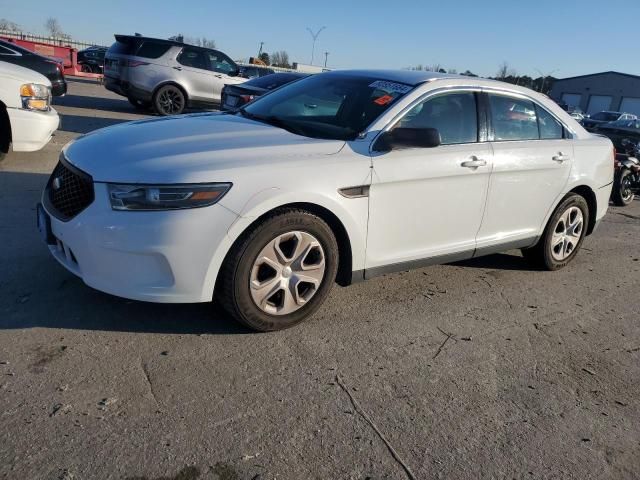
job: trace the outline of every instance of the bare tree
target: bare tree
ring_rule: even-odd
[[[425,71],[437,72],[441,72],[439,71],[443,70],[443,66],[441,64],[437,63],[430,65],[426,65],[424,68]]]
[[[290,68],[289,57],[287,51],[276,51],[271,54],[271,65],[273,66],[285,68]]]
[[[458,74],[458,73],[457,69],[453,68],[452,69],[448,69],[447,73],[452,74]]]
[[[504,61],[500,66],[496,74],[496,79],[503,80],[507,78],[508,77],[517,77],[517,73],[515,69],[511,68],[508,62]]]
[[[63,38],[68,37],[63,31],[61,26],[57,18],[49,17],[45,23],[45,28],[49,33],[50,37],[57,38]]]
[[[17,31],[21,31],[21,29],[19,25],[4,18],[0,18],[0,30],[16,32]]]

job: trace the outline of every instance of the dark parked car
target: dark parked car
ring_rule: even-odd
[[[77,55],[77,63],[81,65],[83,71],[93,73],[103,73],[104,61],[105,55],[107,51],[107,47],[102,47],[94,46],[78,52]]]
[[[605,111],[601,111],[583,119],[581,124],[589,131],[593,131],[597,126],[602,125],[606,123],[613,122],[620,120],[634,120],[638,118],[635,115],[627,113],[619,112]]]
[[[222,95],[221,110],[234,110],[251,101],[256,97],[261,95],[281,86],[308,76],[308,74],[289,72],[284,73],[277,73],[253,79],[241,84],[233,85],[225,85],[222,91]]]
[[[276,72],[272,69],[264,66],[239,66],[239,76],[250,79],[262,77],[268,75],[273,74]]]
[[[67,91],[67,85],[61,64],[49,58],[37,54],[13,43],[2,40],[0,40],[0,61],[4,61],[18,65],[35,71],[42,74],[50,80],[52,85],[52,96],[58,96],[64,95]]]
[[[636,119],[631,120],[620,120],[600,125],[591,131],[606,136],[611,140],[618,151],[625,151],[627,148],[626,142],[623,143],[624,140],[630,141],[635,145],[640,143],[640,120]]]

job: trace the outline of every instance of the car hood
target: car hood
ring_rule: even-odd
[[[312,157],[336,154],[344,145],[345,141],[315,139],[293,134],[285,130],[234,115],[207,113],[150,119],[125,123],[92,132],[67,145],[62,152],[69,162],[92,176],[97,182],[152,183],[182,183],[216,181],[221,180],[219,173],[248,168],[269,167],[277,163],[298,163]]]

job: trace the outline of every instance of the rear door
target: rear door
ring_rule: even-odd
[[[499,245],[505,246],[510,244],[513,248],[526,246],[527,241],[535,239],[542,227],[548,213],[560,196],[568,180],[573,159],[573,142],[559,121],[545,109],[525,97],[509,94],[489,93],[485,96],[489,122],[489,137],[493,151],[493,166],[485,214],[478,236],[477,245],[480,254],[484,249]]]

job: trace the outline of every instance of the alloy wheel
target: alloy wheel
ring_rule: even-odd
[[[581,209],[573,205],[565,211],[560,217],[557,222],[551,239],[551,254],[556,261],[564,261],[572,254],[579,243],[582,236],[584,225],[584,217]]]
[[[266,313],[273,315],[287,315],[300,309],[316,294],[324,278],[325,272],[325,253],[319,241],[311,234],[301,231],[292,231],[277,236],[262,249],[255,260],[252,267],[249,285],[252,299],[256,306]]]
[[[162,91],[158,99],[158,104],[161,109],[163,114],[168,115],[179,113],[183,110],[184,106],[184,98],[181,92],[174,88],[168,88]]]
[[[630,175],[626,175],[622,180],[621,185],[621,196],[624,203],[628,203],[633,200],[634,194],[631,186],[631,182]]]

